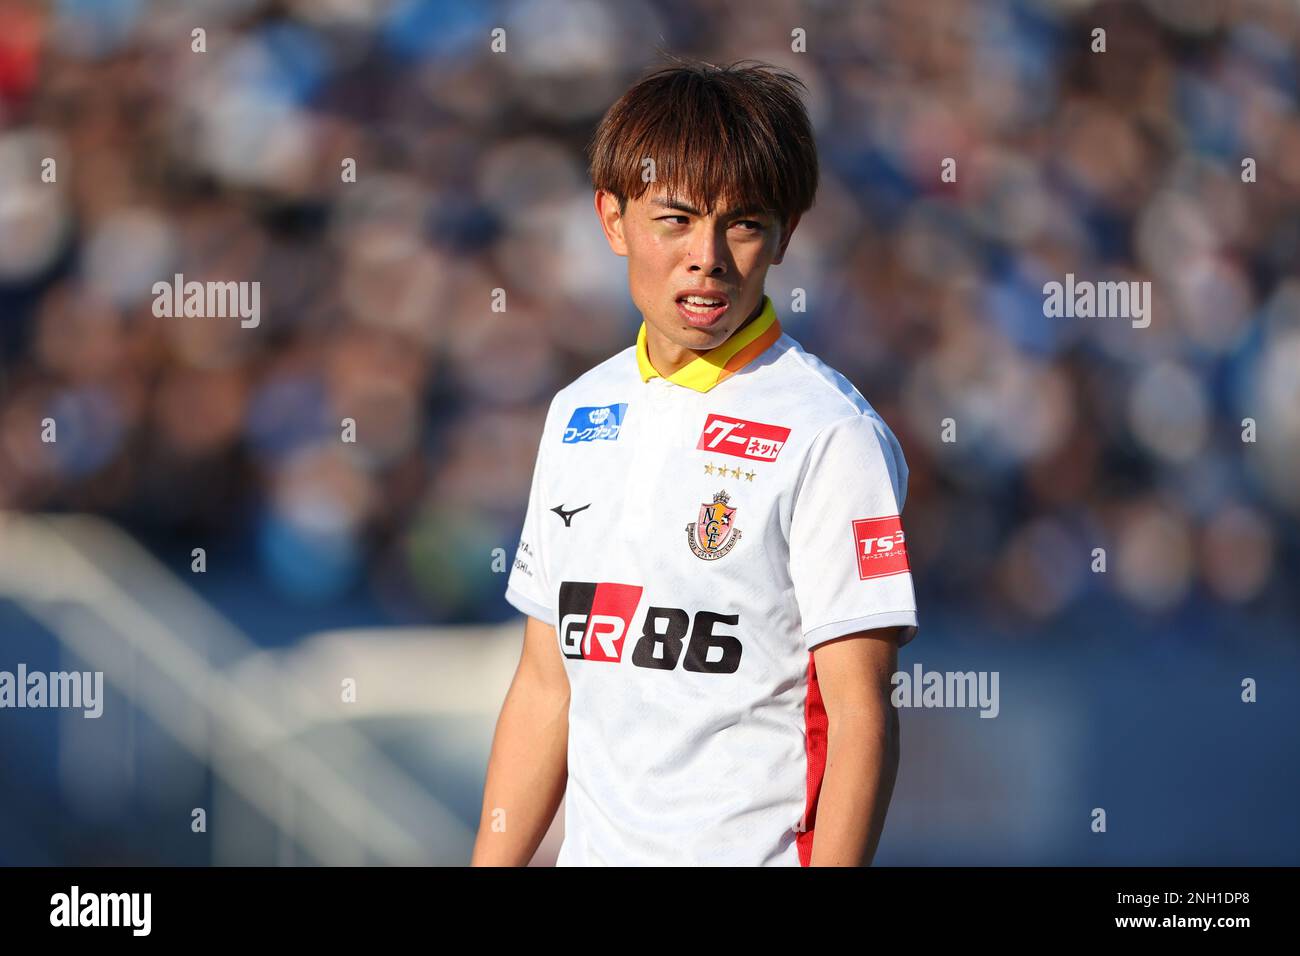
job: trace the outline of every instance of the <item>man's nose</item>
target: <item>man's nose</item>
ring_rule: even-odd
[[[692,241],[688,262],[690,271],[707,275],[719,275],[726,272],[725,246],[714,224],[701,222]]]

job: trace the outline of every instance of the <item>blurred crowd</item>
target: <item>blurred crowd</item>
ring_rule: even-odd
[[[1200,600],[1295,627],[1300,544],[1300,12],[1293,1],[888,0],[847,4],[551,0],[212,0],[0,0],[0,509],[100,512],[154,542],[246,549],[247,569],[293,600],[324,602],[364,591],[396,621],[493,621],[512,613],[501,597],[523,514],[543,415],[554,390],[633,341],[639,319],[627,295],[625,263],[607,248],[592,208],[583,150],[602,113],[656,58],[655,46],[717,62],[753,57],[791,69],[806,82],[821,155],[822,190],[767,287],[786,331],[847,375],[897,432],[911,471],[904,521],[921,608],[977,616],[1011,633],[1044,634],[1053,618],[1089,603],[1171,614]],[[1121,319],[1044,317],[1043,285],[1067,277],[1151,282],[1154,303],[1148,329]],[[261,322],[154,316],[152,285],[180,273],[188,280],[261,282]],[[356,421],[356,444],[339,441],[343,418]],[[806,290],[807,312],[790,310],[793,289]],[[57,442],[42,442],[44,419],[56,421]],[[791,52],[794,29],[804,30],[807,52]],[[940,178],[944,159],[956,159],[956,181]],[[1095,27],[1105,28],[1106,52],[1093,52]],[[505,289],[507,310],[493,311],[493,289]]]

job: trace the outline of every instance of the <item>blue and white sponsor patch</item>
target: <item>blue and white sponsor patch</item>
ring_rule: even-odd
[[[575,409],[563,434],[563,443],[574,443],[597,440],[614,440],[618,438],[627,403],[620,403],[601,406],[586,406]]]

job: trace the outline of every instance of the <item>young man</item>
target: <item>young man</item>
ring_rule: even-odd
[[[916,606],[900,520],[908,471],[894,435],[853,385],[785,334],[763,285],[768,268],[781,262],[800,217],[813,204],[818,178],[815,145],[795,76],[759,64],[688,64],[661,69],[636,84],[607,112],[590,147],[596,211],[612,249],[627,258],[631,297],[644,318],[637,341],[557,392],[546,419],[507,600],[527,616],[523,653],[499,720],[490,759],[474,865],[526,865],[568,790],[559,865],[863,865],[872,861],[898,768],[898,720],[889,699],[898,648],[917,632]]]

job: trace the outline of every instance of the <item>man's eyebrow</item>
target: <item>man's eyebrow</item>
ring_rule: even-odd
[[[701,211],[686,203],[678,201],[671,201],[660,198],[650,199],[650,204],[663,208],[679,211],[698,216],[703,215]],[[738,216],[747,215],[751,216],[769,214],[768,210],[752,208],[737,208],[721,213],[720,218],[726,219]]]

